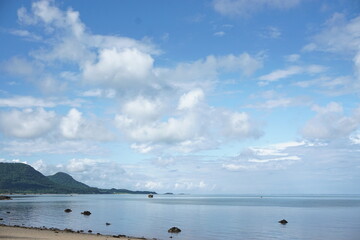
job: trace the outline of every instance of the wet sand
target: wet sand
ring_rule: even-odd
[[[112,236],[92,234],[82,233],[70,232],[70,230],[55,230],[36,228],[30,228],[14,226],[10,226],[0,225],[0,240],[107,240],[105,239],[112,240],[116,239],[125,240],[135,240],[146,239],[144,238],[137,238],[118,235],[119,236]]]

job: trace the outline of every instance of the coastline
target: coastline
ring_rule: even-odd
[[[50,228],[37,228],[33,227],[11,226],[0,224],[0,239],[5,240],[23,239],[27,239],[58,240],[108,240],[112,239],[129,240],[146,240],[146,238],[131,237],[123,235],[107,235],[88,233],[84,233],[67,229],[62,230],[58,229]]]

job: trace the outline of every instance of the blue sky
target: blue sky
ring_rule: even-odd
[[[63,171],[92,186],[192,193],[360,193],[360,112],[359,97],[360,83],[360,2],[349,0],[286,0],[140,1],[14,1],[6,0],[0,2],[0,32],[1,36],[0,69],[0,162],[26,162],[45,174]]]

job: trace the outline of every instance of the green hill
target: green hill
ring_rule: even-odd
[[[57,184],[66,186],[70,188],[87,189],[91,188],[87,185],[83,183],[76,181],[73,177],[68,174],[61,172],[59,172],[55,174],[50,176],[47,176],[48,179]]]
[[[61,172],[55,174],[47,177],[42,174],[29,165],[21,163],[0,163],[0,193],[53,193],[62,194],[66,193],[93,194],[119,194],[123,193],[132,194],[156,194],[156,192],[144,191],[133,191],[125,189],[100,189],[89,186],[76,180],[68,174]]]
[[[64,188],[68,189],[68,191],[71,191],[75,193],[99,193],[99,191],[97,188],[89,187],[89,186],[85,184],[75,180],[73,177],[68,174],[61,172],[59,172],[55,174],[50,176],[47,176],[48,179]]]
[[[38,193],[47,192],[52,193],[60,187],[56,183],[52,182],[46,177],[28,165],[20,163],[0,163],[0,192],[10,192],[14,193],[21,192],[40,192]]]

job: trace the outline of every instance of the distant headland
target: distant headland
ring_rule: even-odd
[[[29,165],[22,163],[0,163],[0,193],[17,194],[72,194],[70,193],[79,194],[157,194],[156,192],[148,191],[133,191],[125,189],[117,189],[113,188],[109,189],[103,189],[89,186],[74,179],[73,177],[66,173],[60,172],[50,176],[45,176],[41,173]]]

